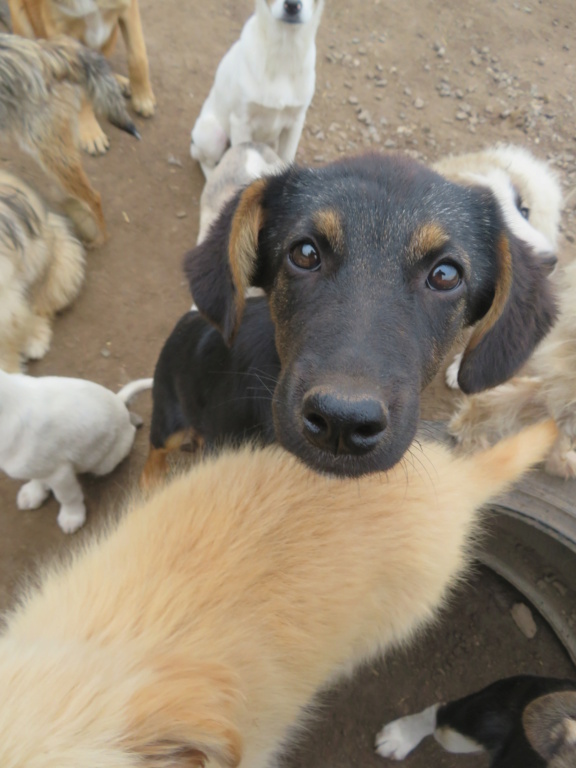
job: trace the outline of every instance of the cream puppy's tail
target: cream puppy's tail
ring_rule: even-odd
[[[477,492],[480,500],[486,496],[488,485],[490,495],[498,494],[503,492],[533,466],[544,459],[558,436],[558,429],[554,421],[549,420],[530,426],[513,436],[502,440],[492,447],[462,459],[469,465],[470,472],[477,483]]]
[[[140,379],[130,382],[119,390],[117,394],[124,403],[128,404],[131,399],[138,394],[144,391],[152,388],[153,382],[153,378],[146,378],[144,379]]]

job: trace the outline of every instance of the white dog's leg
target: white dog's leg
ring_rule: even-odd
[[[385,726],[376,737],[376,750],[381,756],[396,760],[402,760],[417,747],[420,742],[429,735],[433,735],[437,742],[448,752],[458,754],[465,754],[485,751],[481,745],[448,726],[437,727],[437,714],[440,704],[436,704],[418,713],[395,720]]]
[[[462,358],[462,353],[460,353],[455,356],[453,361],[447,369],[445,374],[446,382],[447,386],[452,389],[457,390],[459,389],[458,378],[459,370]]]
[[[287,163],[292,163],[295,158],[304,125],[306,112],[303,110],[299,116],[290,127],[284,128],[280,135],[278,147],[278,154],[283,161]]]
[[[435,704],[419,713],[407,716],[388,723],[376,736],[376,750],[381,756],[396,760],[403,760],[425,737],[433,734],[436,728],[436,715],[439,705]]]
[[[50,492],[50,488],[47,483],[40,480],[31,480],[21,488],[17,496],[17,505],[20,510],[30,510],[39,508],[48,496]]]
[[[48,479],[48,483],[56,498],[61,505],[58,517],[58,524],[65,533],[73,533],[84,524],[86,517],[86,511],[83,499],[83,492],[72,467],[68,465],[64,465]]]
[[[228,136],[215,116],[211,113],[205,114],[201,113],[191,133],[191,142],[190,151],[192,158],[199,162],[206,178],[217,164],[226,150],[228,143]]]

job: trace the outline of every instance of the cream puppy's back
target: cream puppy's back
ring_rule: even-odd
[[[415,446],[402,464],[389,472],[353,480],[319,477],[277,446],[258,451],[247,448],[205,462],[146,501],[134,503],[117,526],[74,556],[70,564],[49,568],[38,591],[32,590],[10,618],[0,647],[0,764],[5,768],[149,768],[180,768],[203,765],[205,755],[224,765],[265,766],[318,689],[394,642],[404,640],[432,616],[465,564],[478,506],[499,492],[542,456],[555,437],[555,427],[544,423],[475,457],[455,458],[439,445]]]
[[[60,463],[69,462],[77,473],[89,471],[105,475],[126,455],[133,441],[135,428],[130,422],[130,415],[124,403],[115,393],[93,382],[65,377],[34,377],[21,374],[10,374],[0,371],[0,428],[3,437],[0,443],[0,469],[16,479],[44,478],[51,474]]]

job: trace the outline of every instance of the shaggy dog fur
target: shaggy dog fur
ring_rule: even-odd
[[[442,446],[425,444],[414,462],[358,480],[327,478],[312,471],[277,446],[257,451],[247,447],[203,463],[146,501],[134,503],[117,526],[76,554],[69,564],[52,567],[9,617],[0,644],[0,764],[5,768],[185,768],[210,764],[256,768],[267,767],[306,716],[315,693],[387,647],[411,637],[422,624],[432,618],[466,564],[479,506],[510,484],[548,449],[556,429],[544,423],[475,457],[455,458]]]
[[[0,369],[10,372],[20,372],[26,359],[37,359],[43,357],[49,349],[52,332],[50,322],[56,313],[68,306],[78,296],[84,277],[84,249],[71,233],[68,223],[63,217],[48,211],[39,196],[18,178],[0,170]]]
[[[191,133],[191,156],[199,161],[207,178],[229,146],[251,141],[266,143],[287,163],[294,160],[308,108],[315,91],[315,65],[316,57],[315,38],[325,0],[256,0],[255,13],[246,23],[239,39],[226,54],[218,66],[214,83]]]
[[[84,172],[77,143],[77,125],[80,106],[80,93],[84,92],[96,109],[106,115],[114,125],[138,137],[136,129],[126,110],[121,90],[105,59],[71,39],[59,38],[51,42],[41,40],[36,42],[13,35],[0,36],[0,135],[17,141],[23,149],[35,156],[45,170],[55,178],[72,199],[69,214],[75,220],[84,238],[96,245],[105,240],[106,232],[100,196],[91,186]]]
[[[132,106],[138,114],[148,117],[154,114],[156,104],[149,77],[148,62],[139,9],[138,0],[8,0],[11,13],[14,32],[28,38],[52,39],[59,35],[65,35],[79,41],[89,48],[106,56],[111,55],[120,29],[127,48],[129,79],[116,76],[125,95],[131,95]],[[90,101],[85,98],[82,103],[79,121],[79,141],[82,148],[91,154],[103,154],[108,148],[110,142],[96,120]]]

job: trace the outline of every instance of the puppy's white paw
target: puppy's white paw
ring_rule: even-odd
[[[392,722],[385,726],[378,734],[376,740],[376,752],[383,757],[396,760],[403,760],[419,742],[413,743],[403,726],[402,719]]]
[[[57,519],[59,525],[63,532],[70,534],[82,527],[86,519],[86,510],[84,504],[77,504],[73,505],[62,505]]]
[[[436,722],[436,712],[439,705],[434,705],[419,713],[401,718],[389,723],[376,735],[376,752],[386,758],[397,760],[403,760],[425,737],[434,733]]]
[[[31,480],[21,488],[17,496],[17,505],[20,510],[25,510],[38,509],[49,495],[49,490],[45,484],[37,480]]]
[[[461,362],[462,358],[462,353],[458,353],[455,357],[453,361],[450,365],[446,370],[445,377],[447,386],[452,389],[459,390],[458,375]]]

